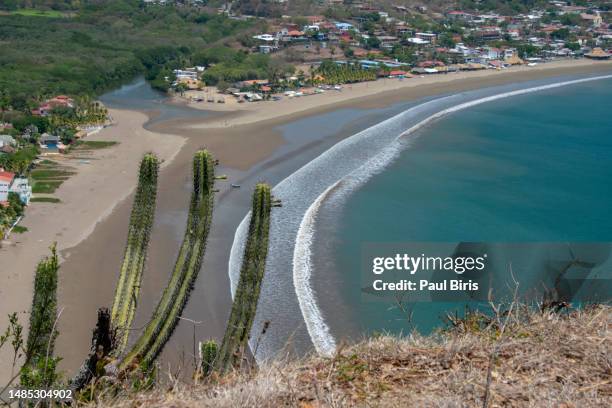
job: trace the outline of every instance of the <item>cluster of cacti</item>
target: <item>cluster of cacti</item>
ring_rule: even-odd
[[[200,371],[203,376],[207,376],[212,372],[218,353],[218,346],[217,342],[213,340],[210,340],[206,342],[200,342],[199,346],[200,354]]]
[[[238,365],[242,359],[247,343],[257,308],[261,286],[265,270],[265,265],[268,249],[268,244],[271,208],[274,203],[272,199],[270,186],[266,184],[258,184],[253,195],[251,216],[248,233],[239,280],[226,330],[220,350],[215,362],[215,369],[223,373]]]
[[[130,328],[136,309],[151,230],[154,221],[159,165],[159,159],[153,154],[149,153],[145,155],[140,164],[138,185],[135,196],[130,218],[126,248],[115,293],[111,316],[113,326],[118,329],[117,353],[121,352],[127,344]]]
[[[205,150],[201,150],[196,153],[193,163],[193,189],[185,235],[169,282],[165,289],[149,323],[133,347],[120,363],[120,369],[125,369],[136,360],[144,367],[149,367],[160,352],[174,330],[200,268],[212,219],[214,199],[214,170],[215,162],[211,154]]]

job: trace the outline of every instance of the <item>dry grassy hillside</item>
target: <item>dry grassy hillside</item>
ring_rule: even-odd
[[[315,407],[370,406],[393,407],[612,407],[612,307],[598,306],[565,314],[532,312],[515,308],[492,320],[479,314],[455,322],[454,327],[437,336],[423,337],[416,335],[403,339],[388,337],[371,338],[355,346],[341,347],[334,358],[309,357],[298,361],[277,361],[251,373],[239,373],[191,386],[178,385],[172,389],[158,389],[135,395],[115,397],[99,404],[105,407]]]

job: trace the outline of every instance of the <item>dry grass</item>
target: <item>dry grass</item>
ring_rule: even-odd
[[[114,399],[98,404],[103,407],[319,407],[367,406],[396,407],[483,407],[488,376],[490,380],[489,407],[612,407],[612,363],[611,336],[612,306],[598,306],[566,314],[541,313],[515,308],[511,315],[503,314],[497,319],[475,316],[457,323],[453,328],[437,336],[425,337],[414,335],[408,338],[381,337],[373,338],[351,347],[341,347],[334,358],[309,357],[298,361],[277,361],[261,368],[255,373],[230,375],[213,384],[179,385],[170,390],[157,388],[149,392]]]

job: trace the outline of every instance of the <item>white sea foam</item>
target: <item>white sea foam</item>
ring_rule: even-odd
[[[251,212],[249,212],[237,227],[230,253],[228,269],[229,271],[230,286],[232,298],[234,297],[239,280],[241,267],[246,240],[248,232],[248,227],[250,220]]]
[[[300,242],[302,245],[295,245],[293,257],[293,280],[295,289],[298,299],[307,300],[316,299],[315,295],[310,284],[311,272],[313,268],[311,264],[312,254],[312,247],[314,234],[315,222],[319,208],[329,194],[340,182],[340,180],[326,189],[308,209],[300,225],[296,238],[296,242]],[[310,316],[306,322],[309,334],[318,353],[324,355],[332,355],[336,348],[336,343],[316,303],[317,302],[300,302],[300,307],[304,316]]]
[[[305,213],[298,230],[296,237],[293,255],[293,280],[298,301],[311,339],[318,353],[325,355],[333,354],[336,342],[324,318],[311,285],[312,269],[312,246],[316,229],[316,219],[320,209],[332,192],[336,190],[346,193],[354,190],[383,169],[396,158],[405,146],[400,141],[435,120],[452,113],[488,102],[519,95],[602,79],[611,79],[612,75],[601,76],[567,81],[507,92],[459,104],[442,110],[429,116],[403,132],[391,143],[353,172],[341,178],[324,190],[310,206]],[[318,158],[319,160],[335,149],[342,148],[344,144],[354,138],[358,138],[368,130],[355,135],[334,146]],[[406,112],[386,120],[382,124],[394,121]],[[295,172],[301,172],[307,165]],[[439,101],[439,99],[427,103]],[[416,109],[412,108],[407,111]]]
[[[273,212],[270,235],[270,249],[266,266],[266,272],[254,328],[267,319],[275,322],[269,331],[278,331],[266,337],[259,346],[256,360],[271,356],[283,346],[299,325],[297,321],[288,321],[301,313],[309,336],[317,351],[322,354],[332,354],[336,343],[317,302],[316,294],[311,285],[313,269],[312,259],[317,217],[322,204],[338,204],[375,174],[383,169],[397,157],[415,131],[443,116],[472,106],[507,97],[589,81],[612,78],[612,74],[540,86],[498,94],[463,103],[458,103],[465,95],[451,95],[420,104],[341,141],[287,177],[273,188],[273,194],[284,202],[282,210]],[[233,297],[239,278],[241,263],[248,230],[249,212],[236,230],[229,261],[229,273]],[[288,268],[292,274],[293,280],[287,274]],[[292,297],[290,293],[292,288],[296,296]]]

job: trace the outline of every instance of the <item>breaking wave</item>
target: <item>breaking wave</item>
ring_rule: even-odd
[[[304,336],[311,341],[318,353],[325,355],[332,354],[336,347],[336,342],[318,304],[316,294],[311,284],[313,269],[313,243],[315,238],[317,217],[323,204],[340,205],[350,194],[395,160],[404,148],[408,147],[417,130],[442,117],[461,110],[488,102],[519,95],[591,81],[612,78],[612,74],[566,81],[500,93],[501,87],[468,92],[442,97],[417,105],[339,142],[326,151],[291,174],[274,187],[273,194],[283,202],[282,211],[272,211],[269,249],[265,276],[253,329],[254,334],[266,320],[276,322],[270,328],[269,333],[258,347],[255,358],[259,361],[269,357],[285,347],[288,339],[293,338],[302,323],[306,325]],[[228,264],[233,298],[239,277],[243,253],[248,231],[250,211],[236,230]],[[496,94],[479,98],[486,92],[496,92]],[[467,97],[478,98],[464,103]]]
[[[304,214],[296,236],[293,254],[293,281],[298,301],[308,332],[317,352],[323,355],[330,355],[334,353],[336,346],[336,342],[317,303],[317,299],[310,282],[313,270],[312,259],[312,247],[316,230],[316,219],[322,205],[333,196],[341,200],[391,163],[398,157],[400,152],[410,144],[402,142],[421,128],[442,117],[481,104],[506,98],[586,82],[612,78],[612,75],[600,76],[566,81],[506,92],[455,105],[432,114],[401,133],[389,144],[378,153],[352,172],[342,177],[323,191],[308,208]],[[354,138],[358,138],[379,124],[355,135],[334,146],[318,158],[319,159],[335,149],[342,149],[347,141]],[[425,105],[441,101],[447,97],[434,100],[410,109],[381,123],[397,120],[407,113]],[[301,172],[307,165],[295,172]]]

